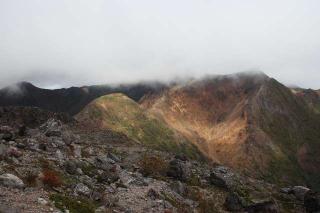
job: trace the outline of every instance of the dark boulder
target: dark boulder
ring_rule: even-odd
[[[18,129],[18,135],[21,136],[25,136],[26,132],[26,126],[24,125],[20,125]]]
[[[13,134],[9,132],[4,132],[6,133],[2,133],[2,139],[8,141],[12,140],[13,138]]]
[[[66,171],[67,173],[68,171],[68,173],[73,175],[77,173],[77,167],[78,169],[77,162],[75,161],[66,161],[64,165],[64,167]]]
[[[169,166],[167,173],[167,176],[182,181],[186,181],[190,175],[190,170],[186,164],[182,161],[177,159],[173,159],[175,160],[170,161]]]
[[[251,205],[245,208],[245,211],[249,213],[278,213],[279,211],[278,207],[274,201],[262,201],[264,202],[259,202]]]
[[[305,196],[308,191],[310,191],[310,189],[303,186],[294,186],[291,191],[291,193],[293,193],[298,200],[303,201]]]
[[[47,145],[44,143],[40,143],[38,148],[43,151],[47,151]]]
[[[305,194],[304,201],[304,205],[306,209],[306,212],[311,213],[313,213],[320,212],[320,193],[318,193],[313,191],[309,191]]]
[[[96,167],[102,170],[107,171],[108,171],[114,167],[115,161],[114,161],[111,159],[107,157],[103,157],[99,156],[95,158],[94,163]]]
[[[175,159],[177,159],[183,161],[187,161],[188,159],[186,155],[182,154],[177,154],[176,156],[175,154]]]
[[[209,183],[213,185],[227,189],[232,189],[233,185],[234,186],[238,179],[234,173],[229,169],[226,167],[220,166],[214,167],[210,174],[209,179]]]
[[[1,126],[0,129],[0,140],[2,139],[6,141],[10,141],[14,139],[14,132],[12,128],[8,126]]]
[[[229,193],[229,194],[226,198],[224,205],[227,210],[230,211],[234,212],[235,211],[239,211],[243,209],[242,202],[241,203],[241,198],[235,193]]]
[[[62,135],[61,131],[57,130],[50,130],[48,131],[44,134],[48,137],[61,137]]]
[[[100,183],[105,183],[110,184],[115,182],[119,180],[120,177],[119,176],[117,172],[109,171],[104,171],[102,174],[98,175],[97,180]]]

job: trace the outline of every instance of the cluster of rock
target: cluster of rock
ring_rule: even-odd
[[[319,210],[319,194],[305,188],[294,187],[281,190],[273,185],[234,173],[231,169],[221,166],[211,166],[206,162],[200,162],[189,159],[183,155],[173,155],[169,153],[153,150],[149,150],[138,144],[129,144],[125,137],[119,136],[113,133],[112,137],[103,137],[99,134],[93,133],[89,135],[63,123],[59,120],[51,118],[39,127],[31,128],[23,126],[14,128],[6,125],[0,126],[0,187],[13,188],[22,192],[30,191],[39,192],[43,190],[49,194],[51,199],[39,197],[34,201],[36,205],[40,206],[41,212],[59,211],[70,212],[105,212],[109,211],[120,212],[217,212],[233,211],[254,212],[281,212],[285,208],[291,208],[297,211],[315,212]],[[289,207],[285,206],[286,201],[298,204]],[[15,208],[20,208],[18,203]]]

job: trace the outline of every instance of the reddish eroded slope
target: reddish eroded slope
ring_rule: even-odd
[[[246,156],[244,160],[242,154],[238,155],[246,150],[245,143],[249,137],[250,125],[250,118],[248,104],[258,91],[262,83],[269,79],[263,75],[256,75],[247,79],[247,76],[238,75],[236,76],[223,77],[191,82],[184,86],[178,86],[173,88],[158,96],[149,97],[144,99],[142,103],[145,107],[149,108],[149,111],[156,114],[164,119],[169,125],[183,133],[197,145],[208,157],[221,163],[234,164],[241,166],[250,160],[251,156]]]
[[[146,97],[140,103],[152,113],[161,118],[172,127],[180,132],[200,148],[200,150],[213,160],[240,170],[249,172],[251,174],[268,177],[278,181],[303,181],[307,175],[303,172],[316,172],[307,170],[315,167],[310,165],[310,158],[317,162],[315,153],[309,154],[312,149],[305,150],[303,158],[299,157],[299,150],[306,143],[311,147],[319,147],[320,134],[313,130],[319,126],[320,119],[313,118],[313,113],[303,99],[293,95],[290,90],[275,80],[261,73],[253,74],[241,74],[211,78],[203,80],[190,82],[186,85],[174,87],[159,94]],[[308,158],[308,167],[304,167],[303,159]]]

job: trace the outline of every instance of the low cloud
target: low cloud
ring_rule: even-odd
[[[20,81],[29,81],[37,85],[51,88],[83,85],[154,80],[169,81],[175,78],[201,77],[210,74],[225,74],[250,70],[260,70],[286,84],[293,84],[305,87],[320,88],[320,12],[320,2],[316,0],[303,1],[297,0],[286,0],[282,1],[270,0],[257,1],[247,0],[240,1],[234,0],[225,1],[211,0],[164,0],[160,1],[140,0],[133,1],[127,0],[59,0],[51,1],[29,0],[1,0],[0,5],[0,87]]]

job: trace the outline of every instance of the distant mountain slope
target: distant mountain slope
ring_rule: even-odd
[[[318,113],[320,113],[320,90],[305,89],[299,88],[293,88],[290,90],[292,90],[294,94],[303,98],[309,105],[312,108]]]
[[[168,127],[165,123],[154,118],[145,113],[144,109],[139,106],[139,104],[122,94],[117,93],[101,97],[93,101],[78,114],[75,117],[78,121],[91,127],[97,128],[108,129],[125,134],[127,137],[145,145],[162,150],[172,151],[176,153],[183,153],[192,158],[201,158],[201,155],[197,148],[183,137]]]
[[[74,118],[73,118],[67,114],[63,113],[57,113],[49,111],[34,107],[24,107],[14,106],[12,107],[0,107],[0,125],[9,125],[14,127],[18,127],[23,125],[27,127],[33,128],[39,126],[45,122],[50,118],[53,118],[58,119],[64,123],[71,123],[75,122]]]
[[[242,74],[209,78],[174,87],[158,94],[145,97],[141,102],[145,108],[191,140],[208,157],[221,163],[258,176],[263,176],[278,182],[296,182],[307,181],[313,184],[320,184],[316,179],[320,173],[320,123],[320,118],[311,109],[301,97],[293,95],[290,90],[275,80],[263,74]]]
[[[96,98],[108,94],[118,92],[124,93],[131,98],[137,101],[143,96],[156,90],[160,90],[166,86],[158,83],[153,83],[152,86],[146,84],[142,84],[121,85],[113,87],[104,85],[96,86],[73,87],[65,89],[58,89],[52,90],[39,88],[27,82],[22,82],[0,90],[0,106],[27,106],[36,107],[55,112],[63,112],[68,113],[71,115],[75,115],[89,103]]]

